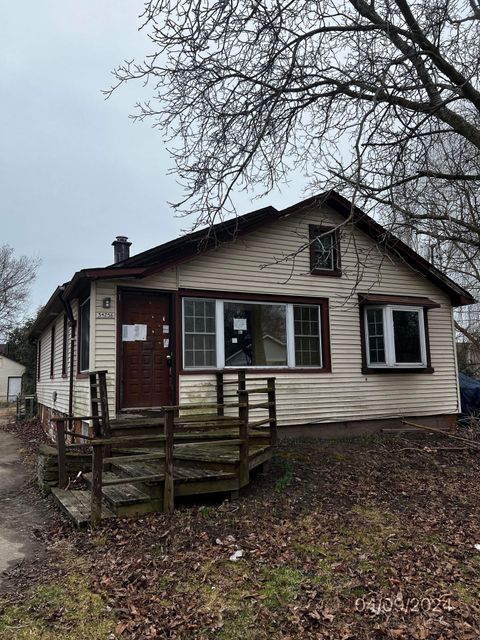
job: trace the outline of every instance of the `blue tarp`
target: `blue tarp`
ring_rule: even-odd
[[[480,381],[461,373],[459,375],[460,390],[462,414],[465,415],[480,414]]]

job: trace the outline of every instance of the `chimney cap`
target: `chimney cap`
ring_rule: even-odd
[[[128,237],[123,235],[118,235],[114,241],[112,242],[112,246],[114,246],[117,244],[125,244],[129,246],[131,246],[132,243],[128,241]]]

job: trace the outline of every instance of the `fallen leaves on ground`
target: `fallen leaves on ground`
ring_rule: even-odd
[[[88,562],[92,588],[101,595],[116,619],[116,637],[134,640],[157,638],[215,640],[311,639],[338,640],[414,639],[419,640],[469,640],[480,636],[480,529],[480,464],[477,451],[456,447],[443,437],[418,436],[414,438],[390,437],[335,442],[280,443],[270,466],[254,479],[247,494],[238,501],[185,505],[172,514],[152,514],[136,520],[118,520],[83,534],[65,526],[51,530],[51,540],[65,540]]]

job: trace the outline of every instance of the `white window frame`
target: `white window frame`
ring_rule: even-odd
[[[419,307],[402,305],[365,305],[363,311],[364,315],[365,345],[366,356],[368,367],[380,369],[389,368],[403,369],[408,368],[416,368],[421,369],[427,367],[427,356],[425,332],[424,311],[423,307]],[[393,314],[394,311],[409,311],[418,313],[421,362],[405,362],[397,363],[395,360],[395,348]],[[385,359],[385,363],[370,362],[370,355],[367,310],[381,310],[382,314],[384,335]]]
[[[186,342],[185,337],[186,334],[185,329],[185,302],[189,300],[208,302],[215,302],[215,341],[216,361],[218,362],[219,345],[218,334],[219,334],[218,327],[219,318],[218,311],[218,300],[208,298],[190,296],[182,298],[182,316],[181,320],[182,324],[182,365],[185,370],[207,369],[216,370],[217,366],[215,365],[209,365],[195,366],[193,365],[185,366],[185,346]],[[222,325],[222,334],[223,332],[223,318],[221,319]],[[202,335],[214,335],[210,333],[205,333]]]
[[[202,370],[233,369],[246,368],[250,370],[265,369],[285,370],[298,368],[315,370],[323,368],[322,321],[322,306],[315,302],[294,303],[270,301],[254,301],[247,299],[214,299],[201,297],[189,296],[182,298],[182,364],[184,370]],[[224,309],[224,303],[232,303],[236,304],[284,306],[286,311],[286,343],[287,365],[257,365],[231,366],[225,365]],[[185,366],[185,304],[186,300],[199,300],[215,302],[216,358],[216,365],[194,366]],[[296,366],[295,357],[294,306],[317,307],[318,311],[320,360],[320,365],[302,365]]]

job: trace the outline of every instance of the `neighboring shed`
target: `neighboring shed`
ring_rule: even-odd
[[[4,355],[0,355],[0,402],[15,402],[22,389],[22,377],[27,367],[11,359]]]

